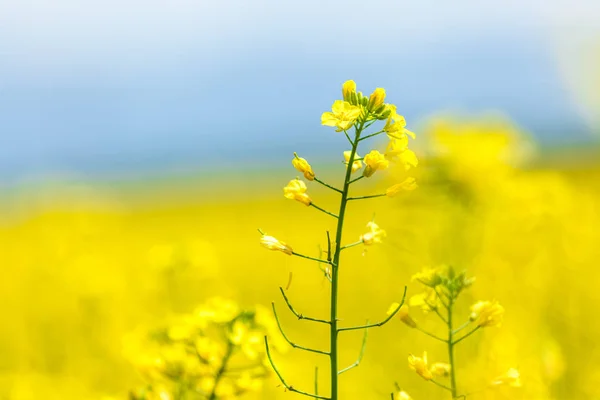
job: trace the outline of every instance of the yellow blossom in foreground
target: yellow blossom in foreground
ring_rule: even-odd
[[[351,101],[352,95],[354,93],[356,93],[356,87],[357,89],[356,83],[352,80],[347,80],[342,86],[342,90],[343,100],[349,102]]]
[[[307,190],[306,184],[302,181],[298,179],[292,179],[284,189],[284,196],[289,199],[296,200],[308,206],[310,205],[312,201],[309,196],[305,193]]]
[[[356,152],[355,154],[355,161],[353,161],[352,168],[352,173],[353,173],[362,168],[363,165],[361,160],[356,160],[356,158],[360,158],[360,157]],[[344,151],[343,153],[345,161],[346,166],[347,165],[350,159],[351,151]]]
[[[417,185],[415,179],[411,177],[407,177],[402,183],[396,184],[390,187],[386,190],[386,196],[390,197],[394,197],[395,196],[399,193],[403,191],[411,191],[417,188]]]
[[[390,112],[385,125],[383,129],[390,138],[391,139],[405,139],[407,135],[414,139],[416,134],[406,129],[406,122],[405,118],[397,113],[397,109],[395,105],[390,104],[385,107],[390,111]]]
[[[299,156],[295,153],[294,152],[294,157],[292,160],[292,164],[296,170],[303,173],[304,177],[309,181],[313,181],[315,177],[315,175],[310,164],[308,163],[306,159],[298,157]]]
[[[384,89],[382,88],[376,88],[372,94],[370,95],[368,104],[368,108],[370,111],[374,111],[378,109],[379,107],[383,105],[385,99],[386,93]]]
[[[361,114],[361,108],[357,106],[352,106],[349,102],[341,100],[336,100],[332,107],[332,112],[323,112],[321,119],[322,125],[336,127],[337,132],[348,130],[354,123]]]
[[[501,326],[502,321],[504,313],[504,309],[497,301],[493,302],[487,301],[479,301],[471,307],[471,312],[470,319],[473,321],[477,320],[477,325],[480,327],[497,327]]]
[[[506,384],[512,387],[521,387],[520,374],[518,370],[514,368],[510,368],[505,374],[499,376],[492,380],[491,385],[497,386]]]
[[[401,319],[400,320],[407,325],[412,328],[414,328],[418,325],[416,323],[409,314],[409,306],[405,304],[398,310],[397,316]],[[387,314],[389,315],[393,313],[398,307],[400,303],[393,303],[389,308]]]
[[[386,157],[377,150],[373,150],[364,157],[364,162],[366,166],[365,170],[363,172],[363,176],[368,177],[372,176],[377,170],[382,170],[387,169],[389,165],[389,161],[384,158]]]
[[[430,370],[433,375],[439,377],[447,377],[449,376],[451,371],[451,367],[449,364],[445,363],[438,362],[431,365]]]
[[[431,372],[428,368],[427,361],[427,354],[425,351],[422,358],[415,356],[411,353],[408,357],[408,361],[409,367],[415,371],[415,372],[426,380],[430,380],[434,378]]]
[[[380,228],[377,224],[371,221],[367,225],[368,231],[359,238],[366,245],[371,245],[377,243],[381,243],[383,238],[386,236],[386,232]]]
[[[261,245],[270,250],[276,251],[280,251],[288,255],[292,255],[293,251],[291,247],[289,247],[286,243],[282,242],[271,236],[263,235],[261,239]]]

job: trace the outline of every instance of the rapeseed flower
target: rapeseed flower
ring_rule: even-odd
[[[477,321],[477,325],[480,327],[500,327],[503,319],[504,312],[504,308],[496,301],[492,302],[488,301],[479,301],[470,308],[472,312],[470,316],[471,321]]]
[[[379,227],[376,223],[371,221],[367,225],[368,230],[365,234],[361,235],[360,240],[366,245],[370,245],[382,242],[382,239],[386,236],[386,232]]]
[[[290,181],[286,187],[284,187],[284,196],[289,199],[296,200],[308,206],[312,203],[310,197],[306,193],[307,189],[306,184],[302,181],[296,178]]]
[[[389,165],[389,161],[384,158],[386,157],[377,150],[373,150],[364,157],[364,162],[366,166],[363,172],[363,176],[368,177],[372,176],[377,170],[382,170],[387,169]]]
[[[411,191],[417,188],[417,185],[415,179],[411,177],[407,177],[403,182],[393,185],[386,190],[386,196],[391,197],[395,196],[401,192],[406,191]]]
[[[295,153],[294,152],[294,157],[292,160],[292,164],[296,170],[297,170],[302,173],[307,180],[312,181],[314,180],[315,176],[315,175],[310,164],[308,163],[306,159],[300,157]]]
[[[408,361],[409,367],[415,371],[415,372],[426,380],[434,379],[432,373],[429,369],[427,363],[427,354],[425,351],[422,358],[415,356],[411,353],[408,357]]]
[[[293,251],[291,247],[275,238],[264,234],[261,238],[261,245],[270,250],[276,251],[280,251],[288,255],[292,255]]]
[[[353,105],[346,101],[340,100],[336,100],[332,107],[332,112],[323,112],[321,119],[322,125],[337,127],[336,132],[339,132],[347,130],[352,126],[361,114],[361,108]]]
[[[361,160],[356,159],[361,157],[356,153],[355,156],[355,161],[353,161],[352,168],[351,167],[352,173],[353,173],[357,171],[362,168],[363,164]],[[347,165],[350,159],[351,151],[344,151],[343,153],[345,161],[346,166]]]

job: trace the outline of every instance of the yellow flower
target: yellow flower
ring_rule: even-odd
[[[352,80],[347,80],[342,86],[343,101],[351,102],[353,92],[354,93],[356,93],[356,83]]]
[[[426,380],[430,380],[433,379],[433,376],[427,365],[427,354],[425,351],[422,358],[414,356],[413,354],[410,354],[408,358],[408,363],[410,368],[416,371],[416,373],[422,377]]]
[[[294,157],[292,160],[292,165],[300,172],[302,172],[305,178],[310,181],[314,181],[315,175],[309,163],[308,163],[306,159],[298,157],[298,156],[294,151]]]
[[[432,287],[433,288],[441,283],[445,270],[446,266],[442,266],[435,268],[431,268],[427,267],[422,269],[422,271],[413,275],[411,279],[413,281],[417,281],[421,283],[426,286]]]
[[[371,245],[377,243],[381,243],[383,238],[386,236],[386,232],[380,228],[377,224],[371,221],[367,225],[368,230],[365,234],[361,235],[360,240],[366,245]]]
[[[372,94],[370,96],[368,104],[368,108],[370,111],[374,111],[378,109],[384,102],[386,94],[385,90],[382,88],[376,88]]]
[[[405,304],[399,309],[397,314],[401,321],[407,325],[412,328],[414,328],[418,325],[416,323],[409,314],[409,306]],[[393,313],[398,307],[400,303],[393,303],[389,308],[387,314],[389,315]]]
[[[309,196],[305,193],[307,190],[306,184],[302,181],[298,179],[292,179],[284,189],[284,196],[289,199],[296,200],[308,206],[311,204],[311,200]]]
[[[386,157],[377,150],[373,150],[363,158],[366,165],[366,167],[363,172],[363,176],[368,177],[372,176],[377,170],[383,170],[387,168],[390,162],[384,158]]]
[[[401,390],[398,394],[396,399],[399,400],[412,400],[412,398],[403,390]]]
[[[506,384],[512,387],[521,387],[520,374],[518,370],[514,368],[510,368],[504,375],[499,376],[492,380],[491,385],[495,385],[494,386]]]
[[[353,173],[362,168],[363,165],[361,160],[355,160],[352,165],[352,173]],[[345,164],[347,165],[350,159],[351,151],[344,151],[343,156],[344,154]],[[356,152],[355,154],[355,159],[360,157]]]
[[[357,106],[352,106],[349,102],[341,100],[336,100],[332,107],[332,112],[323,112],[321,119],[322,125],[336,127],[337,132],[348,130],[354,123],[361,114],[361,108]]]
[[[502,321],[504,313],[504,308],[496,301],[492,302],[488,301],[479,301],[470,308],[472,312],[470,316],[471,321],[477,320],[478,327],[497,327],[501,326]]]
[[[436,293],[434,289],[429,288],[429,289],[422,293],[417,295],[412,296],[409,301],[409,305],[413,307],[421,307],[422,311],[426,313],[435,309],[439,308],[440,304],[439,300]]]
[[[385,157],[393,161],[398,162],[407,170],[418,165],[418,160],[414,152],[407,148],[408,142],[406,138],[402,139],[391,138],[386,148]]]
[[[388,104],[386,107],[386,112],[388,109],[390,113],[388,117],[385,125],[383,129],[392,140],[393,138],[400,139],[404,139],[407,135],[410,136],[414,139],[416,134],[406,129],[406,122],[405,118],[397,113],[397,109],[395,105]]]
[[[451,367],[449,364],[445,363],[438,362],[433,364],[432,364],[430,368],[431,373],[435,376],[442,377],[447,377],[449,376],[451,371]]]
[[[293,251],[291,247],[289,247],[286,243],[282,242],[271,236],[263,235],[261,239],[261,245],[270,250],[279,251],[292,256]]]
[[[389,187],[386,191],[386,195],[389,197],[393,197],[397,195],[399,193],[403,191],[411,191],[417,188],[417,186],[414,178],[411,177],[407,178],[402,182]]]

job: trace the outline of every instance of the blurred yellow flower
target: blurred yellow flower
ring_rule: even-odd
[[[413,307],[419,307],[426,313],[440,307],[440,302],[436,293],[434,289],[428,288],[425,292],[412,296],[409,301],[409,305]]]
[[[409,306],[405,303],[400,309],[398,313],[398,315],[402,322],[403,322],[408,326],[412,328],[414,328],[418,325],[416,323],[409,314]]]
[[[396,398],[398,400],[412,400],[412,398],[403,390],[401,390],[398,394]]]
[[[415,356],[411,353],[408,357],[408,361],[409,367],[415,371],[415,372],[426,380],[430,380],[434,378],[431,372],[428,368],[427,361],[427,354],[425,351],[422,358]]]
[[[370,111],[374,111],[378,109],[380,106],[384,104],[384,102],[386,94],[385,90],[382,88],[376,88],[372,94],[370,95],[368,104],[368,108]]]
[[[356,93],[356,88],[357,88],[356,84],[353,80],[349,80],[345,82],[344,82],[342,86],[342,90],[343,100],[347,102],[351,102],[352,96],[352,94]]]
[[[451,371],[451,367],[449,364],[445,363],[438,362],[431,365],[430,370],[433,375],[439,377],[447,377],[449,376]]]
[[[315,175],[310,164],[308,163],[306,159],[298,157],[297,153],[294,152],[294,157],[292,160],[292,164],[296,170],[303,173],[304,177],[308,180],[313,182]]]
[[[270,250],[279,251],[292,256],[293,251],[291,247],[289,247],[286,243],[282,242],[271,236],[263,235],[261,238],[261,245]]]
[[[308,206],[310,205],[312,201],[309,196],[305,193],[307,190],[306,184],[302,181],[298,179],[292,179],[284,189],[284,196],[289,199],[296,200]]]
[[[332,107],[332,112],[323,112],[321,119],[322,125],[337,127],[336,132],[344,131],[349,129],[359,117],[361,113],[361,108],[357,106],[352,106],[349,102],[341,100],[336,100]]]
[[[502,321],[504,313],[504,308],[496,301],[492,302],[488,301],[479,301],[471,307],[471,313],[470,317],[471,321],[477,320],[478,327],[497,327],[501,326]]]
[[[380,228],[377,224],[371,221],[367,225],[368,231],[362,235],[361,234],[360,240],[366,245],[370,245],[382,242],[382,239],[386,236],[386,232]]]
[[[352,173],[353,173],[362,168],[363,165],[361,160],[356,160],[356,159],[361,157],[356,152],[355,154],[355,160],[352,165]],[[344,151],[343,153],[345,161],[346,166],[347,165],[350,159],[351,151]]]
[[[413,282],[417,281],[421,283],[426,286],[434,288],[442,282],[443,271],[443,267],[432,268],[430,267],[425,267],[419,272],[413,275],[411,279]]]
[[[386,157],[377,150],[373,150],[364,157],[364,162],[366,166],[363,172],[363,176],[368,177],[372,176],[377,170],[383,170],[388,168],[389,161],[384,158]]]
[[[405,191],[411,191],[417,188],[416,180],[412,177],[408,177],[402,182],[394,185],[390,187],[386,190],[386,196],[390,197],[394,197],[399,193]]]
[[[508,385],[512,387],[521,387],[520,374],[518,370],[514,368],[510,368],[504,375],[499,376],[492,380],[491,385],[497,386],[500,385]]]

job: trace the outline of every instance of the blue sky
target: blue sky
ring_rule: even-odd
[[[276,154],[328,145],[338,139],[319,125],[319,117],[339,95],[341,82],[353,78],[365,93],[382,86],[413,127],[436,112],[454,110],[472,114],[488,110],[502,110],[544,143],[585,142],[594,129],[589,108],[571,82],[577,73],[577,53],[564,53],[600,33],[600,6],[593,1],[566,2],[556,1],[503,2],[495,6],[474,0],[453,2],[423,1],[320,2],[151,0],[145,1],[5,0],[0,7],[0,179],[10,181],[51,172],[70,171],[86,173],[173,169],[184,165],[206,170],[217,165],[233,165],[236,158],[253,156],[267,163]]]

